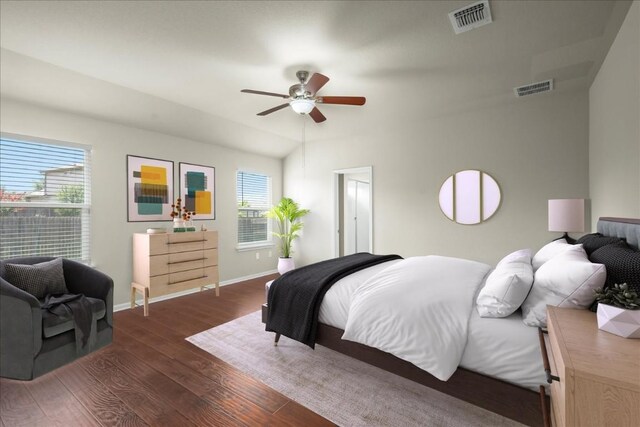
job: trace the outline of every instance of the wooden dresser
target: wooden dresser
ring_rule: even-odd
[[[133,279],[131,291],[131,308],[135,307],[136,292],[142,293],[144,304],[144,315],[148,316],[148,298],[154,297],[205,286],[215,284],[216,296],[219,296],[218,249],[218,236],[217,231],[198,231],[194,232],[153,234],[137,233],[133,235]]]
[[[596,314],[587,310],[576,310],[548,306],[548,334],[541,342],[543,353],[548,355],[548,377],[551,382],[551,420],[554,426],[579,426],[610,427],[640,426],[640,339],[625,339],[598,329]]]

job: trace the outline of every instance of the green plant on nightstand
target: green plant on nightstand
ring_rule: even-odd
[[[606,289],[597,289],[595,292],[596,296],[596,300],[600,304],[606,304],[630,310],[636,310],[640,309],[640,298],[637,293],[629,288],[628,284],[624,283],[622,284],[614,284],[614,286]]]
[[[634,290],[630,289],[627,283],[621,283],[605,289],[597,289],[595,292],[598,304],[597,313],[598,327],[602,330],[627,338],[640,338],[640,298]]]

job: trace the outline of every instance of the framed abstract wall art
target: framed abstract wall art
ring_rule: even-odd
[[[184,207],[186,207],[188,211],[195,212],[195,216],[192,217],[193,220],[215,220],[215,168],[211,167],[180,162],[179,165],[179,179],[180,193]]]
[[[128,222],[153,221],[173,221],[170,215],[173,196],[173,189],[174,163],[171,161],[127,155],[127,206]]]

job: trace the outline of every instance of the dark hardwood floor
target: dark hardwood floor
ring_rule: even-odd
[[[141,308],[114,313],[114,339],[111,345],[62,368],[29,382],[0,379],[0,420],[2,427],[17,426],[103,426],[125,425],[200,426],[276,425],[291,426],[324,426],[333,424],[316,414],[217,358],[187,342],[184,338],[258,310],[264,299],[264,283],[274,277],[265,277],[222,287],[218,298],[212,290],[150,304],[150,317],[144,318]]]

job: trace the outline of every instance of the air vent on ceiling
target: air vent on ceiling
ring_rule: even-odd
[[[451,21],[455,33],[458,34],[483,26],[492,22],[492,19],[488,0],[482,0],[449,13],[449,17]]]
[[[520,97],[553,90],[553,79],[544,81],[530,84],[514,88],[514,92],[517,97]]]

